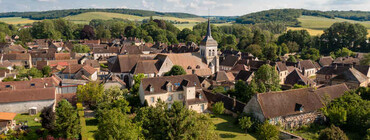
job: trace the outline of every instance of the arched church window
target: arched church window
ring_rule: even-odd
[[[209,56],[211,56],[211,50],[209,50]]]

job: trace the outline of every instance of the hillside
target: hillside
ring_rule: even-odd
[[[34,20],[48,19],[52,19],[70,16],[90,12],[103,12],[116,13],[132,15],[145,17],[150,16],[166,16],[170,17],[187,18],[196,18],[200,16],[186,13],[172,13],[160,12],[144,10],[130,9],[68,9],[66,10],[56,10],[37,12],[16,12],[0,13],[0,17],[17,17],[28,18]]]
[[[274,22],[285,23],[286,25],[300,27],[301,25],[300,21],[297,19],[302,16],[306,16],[323,17],[328,19],[341,18],[350,20],[361,21],[370,21],[370,12],[356,11],[319,11],[315,10],[295,9],[270,9],[272,10],[267,10],[248,14],[241,16],[235,20],[237,23],[248,24],[265,23],[270,22]]]

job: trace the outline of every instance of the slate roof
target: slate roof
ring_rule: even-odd
[[[298,64],[298,65],[301,70],[306,69],[306,70],[309,69],[315,69],[316,68],[312,61],[310,60],[301,60],[303,61],[299,61]]]
[[[160,77],[146,78],[142,79],[141,83],[144,89],[144,94],[147,95],[161,93],[166,93],[167,91],[166,85],[170,83],[173,87],[173,90],[171,91],[181,91],[183,90],[183,86],[188,87],[196,86],[196,89],[201,89],[201,86],[198,78],[197,75],[178,75],[176,76],[168,76]],[[152,92],[150,92],[150,87],[154,87],[154,91]]]
[[[29,53],[15,53],[11,54],[3,54],[3,60],[30,60],[31,57]]]
[[[0,97],[1,95],[0,102],[1,103],[5,103],[24,102],[31,101],[50,100],[55,100],[56,96],[56,88],[33,88],[31,89],[21,89],[4,91],[0,91]]]
[[[282,91],[263,93],[257,94],[256,97],[265,118],[273,118],[281,116],[285,116],[303,113],[304,112],[308,112],[315,111],[323,107],[324,99],[321,98],[323,94],[331,95],[332,98],[336,98],[342,96],[345,92],[349,90],[345,84],[341,84],[337,85],[321,88],[316,90],[313,88],[307,88],[297,89]],[[303,111],[301,112],[298,108],[297,110],[297,105],[303,106]]]
[[[231,72],[219,71],[220,72],[216,72],[212,79],[213,80],[217,82],[233,81],[235,80],[235,78],[233,74]]]
[[[140,46],[130,45],[123,45],[120,51],[120,54],[143,54],[139,47]]]
[[[345,71],[333,78],[331,79],[334,80],[339,80],[350,81],[354,81],[360,83],[366,82],[368,79],[368,77],[359,71],[354,68],[349,68],[349,69]]]
[[[333,62],[333,58],[330,56],[323,56],[325,57],[321,57],[319,60],[319,63],[322,67],[331,65]]]
[[[206,65],[208,64],[203,63],[202,59],[190,53],[175,53],[171,54],[158,54],[157,57],[158,58],[162,60],[165,58],[169,58],[174,65],[177,65],[182,66],[187,73],[188,74],[195,74],[203,76],[206,75],[211,75],[211,69]],[[193,73],[193,70],[195,70],[195,73]]]
[[[93,51],[91,52],[96,53],[118,53],[116,54],[120,53],[120,48],[118,47],[109,47],[105,48],[93,48]]]
[[[316,74],[331,75],[337,75],[350,68],[342,66],[324,66],[326,67],[322,67],[319,71],[318,70]]]
[[[158,73],[157,67],[155,65],[157,61],[158,60],[139,60],[131,71],[131,73],[136,74],[142,73],[145,74],[149,74],[156,73],[154,74]]]
[[[278,71],[281,71],[279,72],[283,71],[287,71],[288,69],[286,65],[284,63],[280,62],[276,62],[276,64]]]
[[[55,60],[69,60],[71,57],[70,53],[55,53]]]
[[[351,57],[339,57],[335,59],[333,63],[336,64],[352,64],[350,65],[355,64],[360,64],[360,59]]]
[[[220,64],[220,65],[225,66],[232,67],[236,64],[239,59],[239,58],[240,57],[236,56],[228,55],[230,56],[226,56],[226,57]]]
[[[290,73],[287,76],[285,81],[283,82],[286,84],[295,85],[293,84],[308,85],[315,85],[315,82],[303,75],[296,69],[294,70]]]
[[[238,80],[246,81],[253,76],[253,72],[251,71],[247,71],[243,70],[239,72],[235,78],[236,82]]]
[[[88,65],[94,68],[100,68],[100,64],[99,64],[98,60],[85,60],[84,64],[87,65]]]

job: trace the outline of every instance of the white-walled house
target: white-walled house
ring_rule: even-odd
[[[140,98],[142,105],[146,101],[149,106],[155,106],[158,100],[159,99],[167,103],[169,108],[175,101],[179,101],[184,103],[188,109],[191,109],[199,113],[203,112],[207,109],[208,105],[208,101],[205,96],[202,89],[197,75],[180,75],[176,76],[170,76],[160,77],[146,78],[142,79],[139,90]]]

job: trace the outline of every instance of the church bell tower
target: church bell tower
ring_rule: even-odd
[[[203,59],[212,71],[212,74],[219,71],[219,59],[217,51],[218,44],[216,40],[213,39],[211,33],[211,29],[210,20],[208,19],[207,33],[204,39],[201,41],[200,46],[200,53]]]

